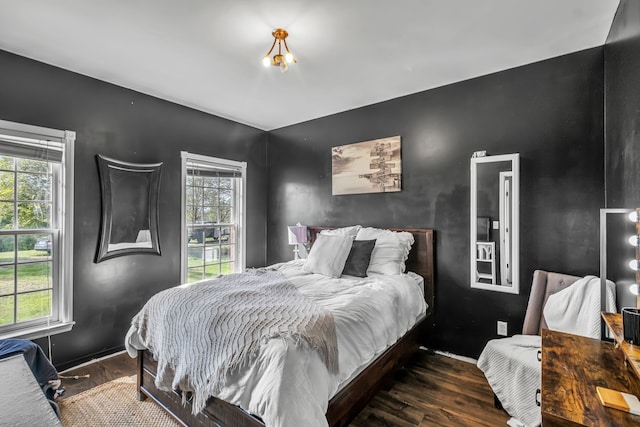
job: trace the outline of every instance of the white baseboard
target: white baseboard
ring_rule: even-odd
[[[432,351],[437,354],[452,358],[476,365],[477,363],[477,359],[469,358],[471,357],[462,356],[447,352],[436,350],[427,349],[426,347],[422,346],[421,345],[420,350],[428,351]]]

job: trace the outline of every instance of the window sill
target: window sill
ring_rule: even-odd
[[[0,339],[16,338],[17,339],[27,339],[31,340],[57,334],[71,331],[76,322],[59,323],[50,325],[44,325],[11,331],[6,333],[0,334]]]

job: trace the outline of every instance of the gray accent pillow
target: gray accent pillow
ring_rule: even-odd
[[[347,275],[359,277],[367,277],[367,270],[369,266],[371,255],[376,243],[376,239],[370,240],[354,240],[348,257],[346,261],[345,266],[342,272],[343,275]]]

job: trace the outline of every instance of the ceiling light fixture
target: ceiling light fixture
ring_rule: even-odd
[[[269,65],[279,66],[282,72],[287,71],[289,63],[297,63],[297,61],[287,46],[286,39],[288,35],[287,31],[281,28],[277,28],[272,33],[274,41],[270,49],[264,57],[263,56],[262,62],[265,67],[269,67]],[[270,57],[276,45],[277,42],[278,48],[277,53]],[[284,45],[284,56],[283,53],[282,45]]]

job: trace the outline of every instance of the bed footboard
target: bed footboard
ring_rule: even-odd
[[[186,405],[182,405],[182,394],[176,391],[168,392],[158,389],[154,383],[157,370],[157,363],[149,350],[138,351],[138,395],[151,398],[178,422],[185,426],[222,427],[264,427],[264,423],[238,407],[216,398],[210,398],[205,408],[195,416],[191,412],[191,402],[187,401]]]
[[[430,315],[416,325],[401,339],[388,349],[330,400],[326,416],[330,427],[345,427],[369,402],[375,395],[390,379],[418,350],[422,339],[431,322]],[[154,383],[157,370],[157,364],[149,350],[138,351],[137,395],[139,400],[151,398],[176,420],[186,426],[227,427],[265,427],[264,423],[259,418],[255,417],[238,407],[216,398],[210,398],[205,409],[195,416],[191,412],[191,402],[183,406],[181,394],[176,391],[168,392],[158,389]]]

